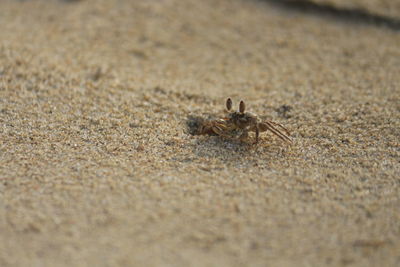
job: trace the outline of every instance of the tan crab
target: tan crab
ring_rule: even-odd
[[[227,118],[210,121],[204,124],[201,129],[201,134],[214,134],[229,138],[236,138],[243,140],[247,138],[250,131],[255,133],[255,144],[258,143],[260,132],[270,131],[284,141],[292,143],[289,131],[280,124],[269,120],[262,121],[254,114],[249,112],[245,112],[245,104],[242,100],[240,102],[238,111],[232,111],[232,101],[229,97],[226,102],[226,107],[229,113]]]

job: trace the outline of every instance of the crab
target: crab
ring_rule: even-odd
[[[259,136],[260,132],[271,131],[275,135],[285,142],[292,143],[290,136],[290,133],[285,127],[278,123],[268,120],[261,121],[256,114],[249,112],[245,112],[245,105],[244,101],[240,101],[239,107],[239,111],[232,111],[232,101],[230,97],[226,101],[226,108],[229,113],[227,117],[220,119],[210,121],[204,124],[200,130],[200,134],[218,135],[227,138],[236,138],[240,140],[244,140],[248,138],[248,132],[255,132],[255,139],[254,144],[257,144],[259,140]]]

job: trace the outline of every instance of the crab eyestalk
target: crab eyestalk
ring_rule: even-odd
[[[228,111],[230,111],[232,107],[232,102],[231,98],[228,98],[226,102],[226,107]]]
[[[245,103],[242,101],[240,101],[239,107],[239,111],[240,113],[244,113],[245,109]]]

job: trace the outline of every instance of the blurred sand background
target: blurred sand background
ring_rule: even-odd
[[[322,0],[311,1],[235,0],[130,0],[32,1],[1,0],[0,5],[0,266],[400,266],[400,5],[398,1]],[[223,116],[226,97],[232,97],[236,105],[240,99],[246,100],[248,110],[283,124],[293,132],[294,145],[287,145],[269,133],[263,133],[258,147],[214,137],[190,135],[187,126],[187,116]]]

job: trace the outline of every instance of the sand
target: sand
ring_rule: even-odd
[[[25,1],[1,0],[0,8],[0,266],[400,266],[400,29],[393,14],[400,14],[400,7],[393,5],[389,14],[383,1],[368,1],[361,16],[352,13],[338,0],[310,2],[315,8],[299,7],[290,2],[244,0],[60,1]],[[242,98],[250,112],[282,124],[292,132],[293,144],[288,145],[270,133],[262,133],[258,146],[213,136],[190,135],[190,117],[218,118],[224,115],[224,104],[227,97],[232,97],[235,109]],[[358,9],[363,1],[353,1]],[[372,7],[381,7],[375,14]]]

